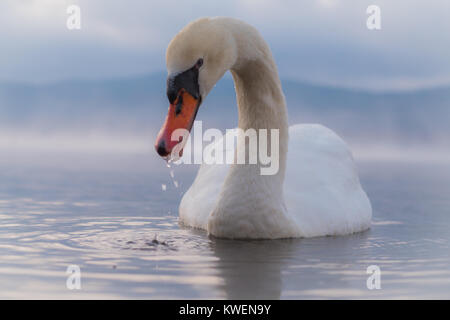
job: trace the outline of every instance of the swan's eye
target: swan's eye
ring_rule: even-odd
[[[201,67],[203,64],[203,58],[202,58],[198,59],[198,60],[195,66],[197,69]]]

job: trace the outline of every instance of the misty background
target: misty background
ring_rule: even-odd
[[[153,160],[159,159],[153,149],[153,142],[166,115],[168,104],[165,92],[165,50],[172,37],[189,22],[203,16],[229,16],[243,19],[256,27],[270,45],[277,63],[287,101],[290,123],[321,123],[332,129],[348,142],[357,159],[398,159],[412,161],[450,161],[449,125],[450,111],[450,1],[349,1],[327,0],[289,1],[247,0],[220,2],[202,0],[192,1],[109,1],[3,0],[0,4],[0,160],[16,161],[24,152],[49,153],[108,153],[141,154]],[[232,77],[228,73],[205,100],[196,118],[203,121],[203,128],[215,127],[223,130],[237,126],[237,111]],[[73,3],[81,7],[81,30],[67,30],[67,7]],[[381,8],[381,30],[368,30],[366,9],[373,3]]]

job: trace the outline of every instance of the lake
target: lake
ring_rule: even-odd
[[[150,161],[147,154],[131,155],[61,154],[4,154],[0,166],[0,298],[5,299],[94,299],[136,298],[141,299],[337,299],[450,298],[450,164],[358,161],[361,181],[371,200],[374,209],[372,228],[365,232],[348,236],[262,241],[223,240],[208,237],[205,232],[179,227],[177,220],[177,207],[182,195],[194,178],[196,167],[174,167],[174,181],[162,161]],[[81,290],[69,290],[66,285],[68,265],[78,265],[81,271]],[[366,283],[368,278],[367,267],[377,265],[381,271],[381,289],[368,290]]]

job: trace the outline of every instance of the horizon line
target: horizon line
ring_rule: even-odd
[[[291,76],[280,76],[280,80],[282,84],[288,82],[314,87],[325,88],[345,91],[349,91],[357,93],[364,93],[377,95],[382,94],[403,94],[423,92],[438,90],[443,90],[450,89],[450,82],[433,85],[424,85],[420,86],[399,88],[400,87],[386,88],[373,88],[344,84],[340,85],[329,81],[329,83],[295,78]],[[43,82],[16,80],[10,81],[3,79],[0,80],[0,86],[18,86],[41,87],[46,87],[64,84],[79,83],[89,83],[96,84],[110,82],[135,80],[165,74],[167,72],[162,69],[158,71],[151,71],[143,73],[136,73],[132,74],[93,78],[91,77],[68,77],[57,80],[41,81]],[[225,79],[232,80],[231,74],[227,71],[221,80]],[[161,80],[165,82],[165,77]]]

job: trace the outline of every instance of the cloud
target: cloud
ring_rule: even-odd
[[[240,18],[256,26],[269,43],[273,51],[282,76],[313,82],[377,89],[392,88],[410,88],[450,84],[450,21],[448,17],[450,2],[445,0],[428,2],[417,0],[377,0],[376,4],[380,6],[382,18],[382,31],[369,31],[366,27],[366,8],[374,1],[312,0],[299,1],[289,0],[236,0],[221,2],[204,0],[184,1],[148,1],[140,0],[118,1],[96,0],[3,0],[0,4],[0,37],[2,44],[0,55],[0,81],[18,81],[45,82],[71,78],[104,78],[146,73],[164,69],[165,48],[172,37],[187,23],[201,16],[230,16]],[[69,32],[66,27],[66,7],[71,4],[80,5],[82,16],[82,30]]]

